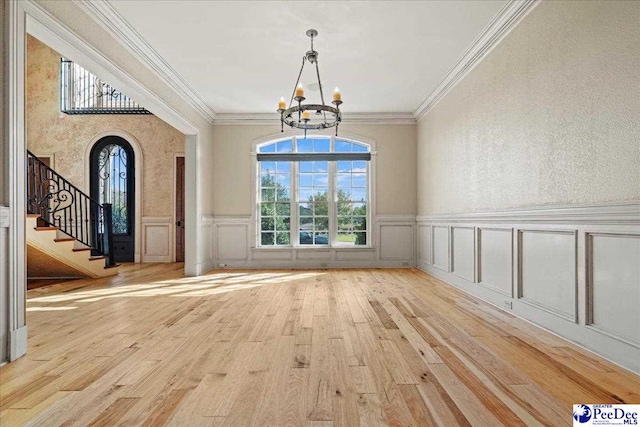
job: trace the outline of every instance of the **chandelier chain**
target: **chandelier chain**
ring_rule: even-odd
[[[300,81],[301,75],[303,71],[306,60],[306,56],[304,56],[303,55],[301,68],[296,82],[294,86],[289,105],[289,109],[290,107],[291,109],[294,98],[297,86],[299,85]]]

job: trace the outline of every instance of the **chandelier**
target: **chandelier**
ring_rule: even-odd
[[[280,98],[277,111],[280,113],[281,127],[283,133],[285,124],[292,128],[303,129],[306,137],[307,130],[320,130],[328,128],[335,127],[337,137],[338,131],[338,127],[342,119],[342,115],[339,106],[342,104],[341,95],[337,86],[333,95],[332,106],[326,104],[324,99],[323,88],[320,77],[318,65],[318,52],[314,50],[313,40],[319,33],[314,29],[310,29],[305,33],[311,40],[311,48],[302,59],[302,64],[289,104],[288,109],[284,96]],[[303,104],[302,102],[306,99],[304,95],[304,89],[300,83],[300,79],[306,62],[315,64],[318,85],[320,93],[321,104]],[[314,118],[310,117],[312,112],[314,112]]]

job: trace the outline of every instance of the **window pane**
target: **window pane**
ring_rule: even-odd
[[[303,152],[308,153],[313,152],[313,140],[307,139],[298,139],[297,142],[297,152]]]
[[[360,187],[365,188],[367,183],[366,174],[362,173],[354,173],[352,176],[352,183],[353,187]]]
[[[264,216],[261,220],[261,230],[268,231],[273,231],[274,229],[274,222],[273,218],[265,217]]]
[[[338,217],[338,231],[349,231],[351,230],[353,226],[351,217]]]
[[[324,233],[315,233],[314,238],[314,244],[321,245],[327,245],[329,242],[328,234]]]
[[[274,143],[266,145],[259,147],[258,152],[264,153],[271,152],[275,152],[276,148],[276,144]]]
[[[286,187],[290,187],[290,175],[288,174],[278,174],[277,177],[277,181],[278,185],[284,186]]]
[[[313,180],[313,185],[316,187],[328,187],[328,174],[324,173],[317,173],[313,175],[314,179]]]
[[[352,149],[352,144],[349,142],[336,139],[335,144],[335,151],[338,152],[350,152]]]
[[[280,162],[276,162],[276,169],[278,173],[290,173],[290,162],[284,162],[278,161]]]
[[[338,215],[351,215],[352,213],[352,208],[351,203],[347,202],[343,202],[339,201],[337,205]]]
[[[367,244],[366,239],[366,233],[364,232],[356,232],[355,235],[356,235],[355,244],[358,245],[365,245]]]
[[[315,139],[314,142],[314,152],[318,153],[319,152],[323,152],[323,153],[331,151],[330,150],[330,140],[328,139]]]
[[[306,204],[301,204],[299,207],[299,214],[302,216],[312,216],[313,214],[313,204],[311,203],[304,203]]]
[[[351,163],[353,162],[349,161],[337,161],[337,171],[340,172],[351,172],[352,165]]]
[[[328,170],[328,162],[326,161],[314,161],[313,164],[313,171],[316,172],[327,172]]]
[[[366,172],[366,161],[353,161],[352,170],[352,172]]]
[[[275,204],[275,214],[281,216],[289,216],[290,214],[290,204],[288,203],[279,203]],[[273,215],[273,213],[263,213],[263,215]],[[271,207],[272,211],[270,212],[273,212],[273,207]]]
[[[301,216],[299,222],[300,220],[300,229],[303,230],[312,230],[313,228],[313,217],[309,217]]]
[[[299,174],[299,186],[302,187],[309,187],[313,186],[313,174],[306,173],[303,173]]]
[[[356,143],[353,143],[352,147],[352,151],[355,152],[369,152],[370,150],[371,149],[367,146]]]
[[[299,234],[299,243],[302,245],[309,245],[313,244],[313,234],[310,232],[301,230]]]
[[[305,161],[303,162],[299,162],[299,172],[313,172],[313,162],[311,161]]]
[[[262,197],[261,200],[266,201],[275,201],[275,189],[262,189],[261,194]]]
[[[313,189],[311,188],[300,188],[299,190],[298,199],[299,201],[304,202],[313,200]]]
[[[328,203],[324,202],[318,202],[314,203],[314,215],[317,216],[327,216],[328,214]]]
[[[342,188],[349,188],[351,185],[351,174],[338,173],[337,175],[336,184],[339,189]]]
[[[289,245],[290,243],[290,233],[286,232],[287,233],[276,233],[276,244],[281,245]]]
[[[274,233],[261,233],[261,245],[273,245],[274,243]]]
[[[290,229],[290,218],[288,217],[276,217],[275,224],[275,229],[278,231],[289,231]]]
[[[275,205],[272,203],[267,203],[261,203],[261,216],[273,216],[275,212]]]
[[[338,233],[337,240],[341,243],[348,243],[352,244],[355,242],[356,238],[355,233],[350,232],[347,232],[343,233]]]
[[[353,217],[353,223],[354,229],[359,230],[366,230],[366,217]]]
[[[287,141],[282,141],[277,143],[277,146],[276,151],[279,152],[292,152],[292,141],[290,140],[285,140]]]
[[[289,189],[281,186],[277,186],[279,187],[276,190],[276,197],[278,201],[289,201],[290,199]]]
[[[328,232],[329,228],[329,221],[328,217],[320,217],[315,219],[315,230],[317,231]]]
[[[269,172],[274,173],[276,169],[276,162],[272,161],[263,161],[265,162],[260,162],[261,172],[264,173]]]
[[[351,195],[351,200],[356,201],[360,201],[364,202],[366,199],[366,189],[362,188],[352,188]]]
[[[354,203],[352,204],[353,214],[355,215],[359,215],[363,216],[366,215],[366,203]]]

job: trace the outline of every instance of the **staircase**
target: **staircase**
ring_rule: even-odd
[[[113,258],[113,238],[111,216],[111,205],[107,204],[102,205],[85,194],[37,158],[32,152],[27,152],[27,211],[26,228],[28,277],[33,278],[56,278],[103,277],[117,274],[119,269]]]

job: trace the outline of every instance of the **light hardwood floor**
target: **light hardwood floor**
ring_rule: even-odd
[[[182,264],[126,265],[118,277],[66,283],[28,291],[29,355],[0,369],[1,426],[113,425],[236,426],[341,426],[570,425],[572,403],[640,403],[640,378],[600,358],[416,270],[218,271],[199,278],[182,278]]]

